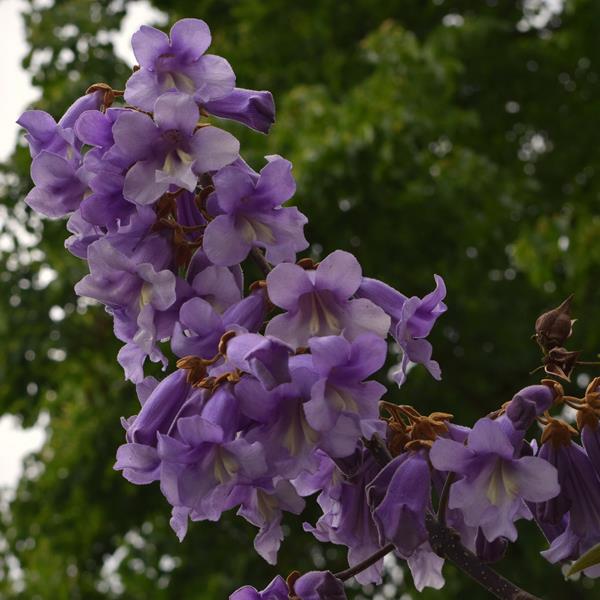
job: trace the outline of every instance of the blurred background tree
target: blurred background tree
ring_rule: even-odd
[[[600,214],[600,148],[597,143],[600,54],[600,4],[594,0],[467,0],[324,0],[296,3],[279,0],[154,0],[172,23],[182,17],[204,18],[214,33],[213,51],[231,61],[241,86],[273,90],[278,106],[278,122],[269,138],[226,124],[241,139],[245,154],[256,167],[264,154],[279,153],[293,161],[298,182],[297,202],[310,219],[308,234],[315,258],[341,247],[356,253],[367,274],[381,278],[408,294],[423,294],[432,288],[434,271],[447,280],[449,310],[432,335],[436,358],[443,367],[443,383],[433,382],[419,366],[402,389],[390,394],[424,410],[447,410],[467,425],[510,398],[517,389],[539,378],[527,374],[540,360],[531,336],[535,316],[575,291],[575,311],[581,319],[574,341],[592,357],[600,349],[600,319],[595,310],[600,301]],[[28,153],[21,144],[0,173],[1,294],[0,321],[0,413],[18,414],[28,426],[42,413],[49,413],[48,438],[40,453],[30,456],[14,498],[2,511],[4,527],[0,540],[0,597],[32,599],[157,598],[206,600],[225,597],[244,581],[262,586],[276,573],[252,552],[252,528],[233,516],[220,524],[195,524],[181,545],[168,527],[168,509],[157,486],[133,487],[112,470],[115,451],[123,438],[118,418],[138,412],[134,387],[124,383],[115,359],[117,348],[107,315],[74,296],[73,285],[83,274],[82,263],[64,252],[64,222],[39,221],[21,201],[30,187]],[[119,29],[128,5],[122,0],[30,0],[24,17],[30,51],[23,64],[43,94],[36,107],[57,115],[90,84],[100,80],[121,88],[130,70],[115,55],[109,33]],[[548,565],[538,554],[545,542],[530,523],[499,569],[544,598],[588,598],[594,582],[565,582],[559,568]],[[281,571],[343,564],[344,551],[317,546],[301,529],[301,520],[287,519],[290,535],[282,548]],[[486,594],[448,566],[443,592],[426,591],[424,598],[485,598]],[[357,589],[356,598],[415,596],[410,579],[393,568],[386,594]],[[576,393],[590,377],[582,372],[571,387]]]

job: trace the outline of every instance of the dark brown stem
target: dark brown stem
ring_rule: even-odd
[[[367,558],[353,567],[337,573],[333,576],[342,581],[345,581],[366,569],[377,562],[386,555],[394,550],[394,544],[388,544],[383,547]]]
[[[250,255],[252,259],[259,268],[264,276],[266,277],[272,269],[271,265],[266,259],[260,249],[256,248],[252,248]]]
[[[427,514],[425,518],[426,527],[429,534],[429,541],[436,554],[450,561],[495,597],[504,600],[541,600],[537,597],[532,595],[511,582],[498,573],[487,564],[482,562],[477,556],[462,545],[459,534],[438,521],[433,514]]]
[[[459,533],[442,523],[433,514],[429,513],[425,517],[425,523],[429,536],[429,541],[435,553],[448,560],[474,580],[495,597],[501,600],[542,600],[523,590],[505,578],[481,560],[461,543]],[[391,456],[382,439],[375,434],[366,446],[380,465],[384,466],[391,460]]]

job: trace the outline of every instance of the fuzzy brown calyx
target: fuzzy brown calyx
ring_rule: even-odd
[[[301,577],[301,573],[296,570],[290,573],[287,577],[286,582],[288,589],[289,595],[288,593],[289,600],[300,600],[295,593],[294,587],[297,580]]]
[[[541,443],[543,444],[549,442],[556,448],[563,446],[568,446],[571,442],[572,437],[577,436],[578,434],[577,430],[563,420],[550,417],[546,417],[545,420],[546,425],[541,436]]]
[[[176,365],[178,369],[183,369],[187,371],[186,379],[188,384],[192,385],[194,387],[198,387],[200,381],[206,377],[206,362],[202,358],[190,355],[182,358],[177,361]]]
[[[205,387],[200,384],[206,379],[207,373],[207,367],[216,362],[221,356],[218,354],[211,359],[205,359],[196,356],[190,355],[183,357],[176,362],[176,368],[188,371],[186,379],[188,383],[194,387]]]
[[[224,383],[238,383],[243,373],[237,369],[232,371],[223,373],[217,376],[212,376],[206,377],[199,382],[196,386],[205,389],[207,389],[213,392]]]
[[[600,409],[600,377],[596,377],[587,386],[584,398],[584,402],[591,407],[595,409]]]
[[[311,270],[315,269],[319,265],[312,260],[314,259],[308,258],[303,258],[299,260],[298,260],[296,264],[302,268],[306,270]]]
[[[99,91],[104,92],[102,103],[100,108],[101,112],[104,112],[111,106],[117,96],[118,97],[123,96],[124,92],[120,90],[115,90],[109,85],[106,83],[100,82],[90,85],[86,91],[86,95],[92,93]]]
[[[236,331],[230,330],[224,333],[221,337],[218,346],[218,354],[222,356],[226,356],[227,344],[228,342],[237,335]]]
[[[549,387],[553,391],[554,395],[554,399],[553,404],[559,406],[563,403],[564,393],[564,389],[562,385],[558,382],[552,379],[545,378],[541,380],[540,384]]]
[[[579,431],[582,431],[583,427],[587,426],[594,430],[597,429],[600,422],[600,409],[594,408],[586,404],[577,411],[576,420]]]
[[[406,450],[417,450],[423,448],[430,448],[438,436],[448,434],[448,427],[447,422],[453,418],[452,414],[441,412],[434,412],[427,416],[423,416],[413,407],[409,405],[396,405],[385,401],[380,403],[380,407],[391,416],[385,419],[388,425],[388,437],[387,444],[392,456],[396,456]]]

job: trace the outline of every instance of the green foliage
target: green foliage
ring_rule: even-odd
[[[434,355],[444,370],[443,383],[432,382],[421,367],[414,369],[406,386],[390,395],[428,410],[446,410],[467,424],[508,400],[517,389],[536,379],[527,375],[540,359],[530,337],[535,316],[575,291],[576,343],[591,356],[600,348],[600,331],[591,308],[599,303],[600,250],[597,244],[600,150],[595,138],[600,116],[593,101],[598,95],[600,4],[591,0],[570,0],[562,13],[540,28],[526,27],[521,2],[324,0],[297,4],[278,0],[155,0],[173,22],[184,15],[204,18],[214,31],[214,51],[230,59],[241,86],[272,89],[278,105],[278,123],[268,138],[232,126],[251,162],[259,167],[264,154],[279,153],[294,161],[298,187],[297,202],[312,221],[307,233],[316,257],[339,247],[355,252],[369,275],[382,278],[409,294],[423,294],[433,287],[432,273],[442,274],[447,282],[449,310],[433,333]],[[29,185],[27,152],[19,147],[0,177],[5,214],[0,213],[0,231],[14,241],[15,250],[1,255],[0,336],[0,411],[17,414],[31,425],[42,410],[50,413],[49,438],[41,452],[31,458],[5,520],[7,548],[1,551],[0,596],[10,598],[107,598],[122,594],[127,598],[220,599],[242,582],[265,584],[275,572],[251,552],[252,528],[232,517],[219,524],[195,524],[181,546],[168,527],[168,509],[157,487],[133,487],[111,470],[115,451],[122,439],[118,418],[137,412],[134,389],[122,381],[109,319],[98,307],[88,307],[76,299],[71,286],[84,274],[81,262],[64,252],[64,224],[37,220],[21,203]],[[32,0],[25,19],[31,51],[25,62],[43,95],[38,107],[57,115],[92,82],[105,81],[119,87],[128,73],[115,57],[107,32],[120,28],[125,3],[66,0],[44,9]],[[546,545],[533,525],[527,525],[500,569],[541,597],[585,597],[587,584],[564,582],[559,568],[548,565],[537,553]],[[344,553],[333,548],[322,552],[301,529],[299,520],[288,520],[293,535],[283,545],[281,572],[310,567],[315,560],[342,567]],[[426,591],[423,598],[485,597],[481,591],[449,567],[445,592]],[[8,554],[16,555],[23,569],[23,591],[14,591],[2,575]],[[62,307],[66,318],[52,321],[50,308]],[[58,276],[46,286],[43,274],[50,267]],[[19,230],[29,231],[31,244],[26,248]],[[107,574],[112,563],[120,581]],[[397,593],[411,589],[408,581]]]

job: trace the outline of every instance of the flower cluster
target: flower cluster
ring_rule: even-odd
[[[225,59],[205,53],[211,42],[208,26],[198,19],[177,21],[169,34],[143,26],[131,40],[139,64],[121,93],[104,84],[93,85],[57,123],[50,115],[33,109],[20,117],[31,149],[33,188],[25,202],[48,218],[68,217],[68,250],[88,263],[89,272],[75,287],[77,293],[102,303],[113,319],[115,334],[124,344],[117,357],[128,379],[135,383],[141,407],[137,415],[123,420],[126,442],[118,450],[115,468],[134,484],[157,483],[172,508],[171,526],[182,540],[191,521],[218,520],[230,508],[259,529],[254,542],[257,553],[274,565],[283,536],[283,513],[302,513],[305,497],[317,493],[322,515],[315,525],[304,525],[319,540],[347,546],[351,573],[314,572],[275,579],[262,593],[247,585],[231,595],[231,600],[343,600],[343,581],[354,575],[361,583],[380,582],[384,547],[408,562],[417,588],[442,586],[443,551],[433,545],[427,526],[435,494],[442,496],[443,519],[460,535],[461,544],[487,562],[500,556],[507,542],[517,539],[516,520],[535,516],[553,544],[545,554],[552,562],[574,558],[600,540],[600,448],[598,391],[593,386],[579,407],[584,448],[572,443],[569,426],[543,414],[564,396],[558,386],[547,382],[521,390],[499,413],[477,422],[472,429],[452,424],[449,413],[420,414],[415,408],[382,402],[390,417],[380,419],[380,402],[387,389],[374,378],[386,361],[389,337],[402,352],[392,378],[401,386],[411,364],[422,363],[436,380],[441,374],[427,337],[445,308],[445,282],[435,275],[436,289],[422,298],[406,296],[382,282],[364,277],[357,258],[339,249],[317,263],[296,255],[309,247],[302,230],[308,219],[295,207],[286,205],[296,192],[291,163],[280,156],[266,156],[266,164],[257,172],[242,159],[236,137],[216,126],[214,117],[235,120],[266,134],[276,113],[270,92],[236,88],[233,70]],[[174,370],[161,381],[145,375],[146,358],[167,368],[171,352],[178,358]],[[539,451],[524,438],[535,419],[545,419],[546,428]],[[259,270],[266,276],[246,288],[243,275]],[[373,448],[379,443],[387,457],[384,465]]]

